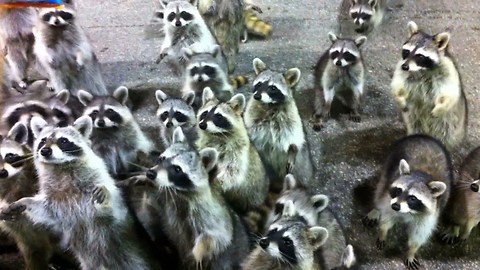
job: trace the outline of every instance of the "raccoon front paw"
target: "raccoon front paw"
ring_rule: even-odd
[[[155,62],[157,64],[159,64],[167,55],[167,53],[162,51],[158,57],[157,58]]]
[[[263,11],[259,6],[255,5],[251,4],[253,5],[250,5],[250,9],[259,13],[260,14],[264,13],[263,12]]]
[[[200,235],[196,240],[195,246],[194,246],[192,250],[192,254],[194,258],[197,263],[202,263],[203,259],[208,258],[212,255],[212,251],[214,243],[212,238],[208,236]]]
[[[383,250],[385,247],[385,240],[381,240],[380,238],[377,238],[376,243],[376,245],[375,243],[377,249],[379,250]]]
[[[28,85],[26,81],[24,80],[23,80],[19,82],[18,85],[21,89],[25,90],[26,89]]]
[[[435,117],[441,117],[445,115],[448,111],[445,105],[443,104],[437,104],[431,112],[431,114]]]
[[[93,190],[92,195],[92,199],[94,203],[101,205],[108,205],[110,200],[110,194],[106,187],[104,186],[100,186],[102,187],[97,187]]]
[[[349,115],[349,119],[350,121],[358,123],[361,122],[361,116],[358,114],[353,113]]]
[[[451,233],[445,232],[441,234],[441,241],[447,244],[452,245],[456,245],[459,241],[459,237]]]
[[[313,130],[315,131],[319,131],[324,128],[324,121],[325,123],[328,118],[324,118],[323,119],[322,114],[314,114],[312,117],[311,121]]]
[[[0,212],[0,220],[13,221],[17,220],[22,213],[26,210],[26,205],[25,205],[21,203],[12,203],[6,208]]]
[[[369,227],[370,228],[374,227],[378,225],[378,221],[377,219],[373,219],[369,218],[368,214],[367,216],[365,216],[362,220],[362,222],[365,227]]]
[[[408,258],[404,260],[404,265],[408,268],[406,269],[413,270],[418,270],[423,267],[422,266],[420,263],[418,259],[415,258],[409,259]]]

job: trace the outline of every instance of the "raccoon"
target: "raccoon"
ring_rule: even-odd
[[[412,135],[399,140],[392,146],[381,173],[379,181],[376,187],[374,199],[375,208],[365,217],[364,222],[367,226],[379,222],[379,236],[376,244],[378,249],[383,249],[387,238],[388,231],[397,223],[405,223],[408,227],[408,251],[404,262],[408,269],[418,269],[421,265],[416,256],[418,249],[426,243],[436,228],[440,215],[445,207],[450,195],[450,189],[453,179],[452,163],[449,154],[441,142],[429,136],[423,135]]]
[[[258,17],[252,9],[244,9],[244,20],[245,28],[243,37],[242,42],[244,43],[248,41],[248,36],[251,35],[265,39],[270,37],[273,29],[272,25],[264,21]]]
[[[298,68],[291,68],[283,74],[270,69],[260,59],[254,58],[253,65],[256,75],[254,82],[254,93],[248,102],[244,116],[245,125],[250,138],[270,170],[271,180],[271,190],[281,191],[283,180],[287,173],[293,173],[303,185],[309,184],[313,177],[313,166],[301,119],[293,95],[293,87],[298,83],[301,74]]]
[[[358,33],[368,33],[378,27],[382,21],[387,10],[387,0],[343,0],[341,6],[341,12],[348,17],[348,20],[356,26],[355,31]],[[348,15],[344,14],[348,12]]]
[[[330,32],[328,35],[332,43],[330,47],[320,58],[315,68],[314,74],[315,80],[315,96],[314,123],[313,128],[317,130],[321,129],[329,117],[331,105],[335,97],[351,110],[350,116],[350,120],[357,122],[361,121],[360,111],[361,101],[364,93],[365,73],[365,68],[361,52],[360,47],[366,40],[366,36],[361,36],[355,39],[337,37],[334,33]]]
[[[33,31],[35,38],[34,52],[40,65],[46,72],[50,80],[51,86],[56,92],[66,89],[70,90],[72,95],[76,96],[78,90],[85,89],[90,93],[94,95],[108,95],[101,73],[100,66],[86,35],[76,21],[76,13],[71,0],[64,1],[65,7],[60,9],[56,8],[47,8],[39,10],[39,19]]]
[[[181,98],[168,97],[163,91],[157,90],[155,93],[156,99],[159,105],[156,115],[159,119],[161,123],[160,128],[160,134],[163,145],[166,149],[171,143],[171,138],[176,127],[180,126],[186,136],[188,141],[193,143],[197,139],[196,122],[196,117],[195,112],[192,106],[195,99],[195,92],[192,91],[187,93]]]
[[[8,67],[9,79],[22,89],[26,89],[27,85],[27,70],[30,64],[32,64],[34,60],[33,51],[34,37],[32,31],[33,28],[37,19],[37,14],[33,8],[14,8],[10,9],[6,8],[2,8],[0,11],[0,53],[6,53],[6,60]]]
[[[194,0],[199,11],[209,28],[215,37],[223,52],[226,58],[228,70],[228,73],[233,73],[236,67],[239,50],[239,46],[240,40],[243,34],[244,26],[244,0]]]
[[[356,260],[356,256],[355,256],[353,247],[351,245],[347,245],[347,247],[345,249],[341,259],[341,265],[338,267],[332,268],[332,270],[337,270],[356,269],[361,269],[357,264]]]
[[[301,270],[305,269],[316,270],[322,269],[321,263],[315,255],[316,251],[325,244],[329,236],[327,229],[319,226],[309,227],[303,220],[285,213],[290,213],[294,211],[293,206],[293,202],[289,201],[285,206],[284,212],[284,217],[270,226],[267,236],[260,239],[258,244],[246,259],[242,265],[242,269],[247,270],[260,270],[290,269]]]
[[[238,94],[232,97],[228,102],[224,103],[219,102],[215,97],[212,91],[207,86],[203,93],[203,105],[197,113],[197,118],[199,130],[199,137],[196,143],[198,149],[203,149],[209,147],[213,147],[219,152],[218,171],[217,179],[225,196],[228,203],[239,213],[244,213],[253,207],[258,206],[264,202],[268,191],[268,179],[263,164],[257,151],[249,139],[242,117],[245,106],[245,99],[243,94]]]
[[[174,132],[172,145],[161,154],[157,165],[147,172],[146,176],[158,189],[158,199],[163,206],[159,208],[162,226],[170,241],[175,244],[178,253],[183,255],[180,269],[238,269],[239,265],[248,252],[248,237],[239,217],[230,209],[226,206],[216,182],[216,169],[219,153],[213,148],[205,148],[198,152],[187,142],[181,128],[177,127]]]
[[[421,31],[415,23],[411,21],[408,25],[410,38],[402,46],[402,60],[397,63],[391,84],[392,93],[398,106],[402,111],[402,116],[407,128],[407,134],[427,134],[440,140],[451,150],[457,147],[465,137],[466,131],[468,114],[467,103],[460,76],[455,63],[448,51],[450,36],[448,32],[431,35]]]
[[[31,197],[25,197],[14,202],[1,212],[0,217],[4,220],[17,220],[22,217],[26,217],[36,224],[41,225],[61,235],[61,243],[63,248],[71,250],[80,263],[81,269],[159,269],[155,260],[148,257],[149,251],[146,246],[147,241],[138,235],[134,226],[134,221],[126,206],[119,189],[115,185],[113,178],[109,175],[105,163],[90,149],[88,140],[93,128],[91,119],[85,116],[76,120],[73,126],[54,128],[49,126],[42,118],[36,117],[32,118],[31,127],[36,139],[34,146],[34,163],[38,174],[40,185],[39,193]]]
[[[120,86],[113,92],[112,96],[94,96],[87,92],[82,90],[78,91],[78,96],[79,100],[85,107],[83,115],[90,117],[93,121],[92,146],[93,151],[102,158],[106,164],[110,174],[114,177],[119,178],[125,177],[136,158],[139,153],[150,154],[154,149],[153,143],[145,136],[130,110],[127,106],[128,98],[128,90],[125,86]]]
[[[468,239],[473,228],[477,226],[480,221],[480,214],[479,210],[480,206],[480,199],[478,181],[480,178],[480,168],[478,165],[480,161],[480,147],[476,147],[466,158],[461,167],[459,177],[454,182],[449,201],[443,215],[444,230],[442,232],[442,239],[450,244],[465,243]]]

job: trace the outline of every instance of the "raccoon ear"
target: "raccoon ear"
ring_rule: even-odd
[[[173,143],[184,143],[185,141],[185,136],[181,127],[179,126],[180,127],[176,127],[173,133],[172,142]]]
[[[213,92],[210,87],[206,87],[203,89],[202,100],[202,106],[203,106],[207,103],[213,100],[216,100],[216,98]]]
[[[30,121],[30,127],[35,138],[38,138],[41,132],[48,124],[43,118],[38,116],[34,116]]]
[[[186,59],[187,60],[188,60],[192,57],[194,53],[192,49],[188,48],[183,48],[182,51],[183,54]]]
[[[262,72],[268,69],[267,65],[260,59],[259,58],[255,58],[253,61],[253,67],[256,75],[258,75]]]
[[[65,89],[61,91],[56,94],[56,98],[58,98],[65,106],[68,102],[70,97],[70,93],[69,90]]]
[[[315,226],[308,229],[309,234],[309,238],[314,249],[317,249],[325,244],[329,236],[328,230],[323,227],[317,226]]]
[[[75,120],[75,121],[73,125],[74,128],[79,131],[84,138],[89,138],[91,134],[93,129],[93,125],[92,120],[89,116],[82,116]]]
[[[355,43],[357,47],[359,47],[364,44],[367,39],[367,37],[365,36],[359,36],[361,37],[357,37],[355,40]]]
[[[410,36],[414,35],[414,34],[418,33],[418,26],[415,22],[411,21],[408,22],[408,27]]]
[[[283,191],[292,190],[296,188],[297,187],[297,183],[295,177],[291,174],[287,174],[284,179],[283,190]]]
[[[113,96],[115,99],[123,105],[126,105],[127,102],[129,97],[128,96],[128,88],[127,88],[124,86],[120,86],[114,91]]]
[[[402,175],[406,175],[410,174],[410,169],[409,165],[405,159],[401,159],[403,160],[400,160],[399,167],[399,174]]]
[[[284,75],[284,77],[286,81],[288,86],[291,87],[295,86],[298,82],[300,80],[301,72],[298,68],[291,68],[293,69],[289,69]]]
[[[286,218],[290,217],[294,217],[296,214],[296,212],[293,201],[291,200],[289,200],[285,202],[284,207],[282,213],[282,217],[286,217]]]
[[[88,106],[90,104],[94,97],[93,95],[84,90],[80,90],[77,92],[77,96],[79,100],[79,102],[85,106]]]
[[[212,49],[212,52],[211,53],[214,58],[216,58],[221,51],[221,49],[219,45],[215,45]]]
[[[432,193],[432,196],[436,198],[437,197],[441,196],[446,190],[446,188],[447,188],[445,183],[438,181],[433,181],[429,183],[428,182],[428,187],[429,187]]]
[[[216,166],[218,158],[218,152],[215,148],[211,148],[207,147],[207,148],[202,149],[199,153],[203,164],[207,171],[208,172],[209,172]]]
[[[182,99],[190,106],[192,106],[195,100],[196,95],[194,91],[191,91],[187,92],[187,93],[183,95]]]
[[[338,41],[338,38],[333,32],[329,32],[328,35],[329,39],[332,43],[336,41],[337,39]]]
[[[373,9],[378,3],[377,0],[369,0],[368,3]]]
[[[189,1],[193,6],[197,7],[198,5],[198,0],[191,0]]]
[[[444,33],[437,34],[434,39],[434,41],[437,47],[440,51],[445,50],[449,43],[450,37],[450,33],[446,32],[442,32]]]
[[[156,90],[155,95],[157,101],[160,106],[168,97],[162,90],[161,90]]]
[[[19,122],[17,122],[9,131],[7,137],[8,138],[13,140],[21,144],[25,144],[27,143],[28,135],[28,131],[27,127],[23,124]]]
[[[342,266],[347,267],[345,268],[349,269],[356,264],[356,259],[352,245],[347,245],[342,255],[341,260]]]
[[[328,196],[322,194],[318,194],[311,197],[310,200],[316,210],[317,214],[321,212],[328,206],[329,200]]]
[[[233,110],[239,115],[243,113],[245,106],[245,96],[242,94],[237,94],[231,98],[228,102],[228,103]]]

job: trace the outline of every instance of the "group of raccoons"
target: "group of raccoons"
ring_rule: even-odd
[[[204,0],[160,2],[161,7],[154,15],[161,21],[165,37],[156,63],[169,65],[185,82],[175,97],[157,89],[160,138],[155,140],[146,136],[132,114],[128,88],[121,86],[110,92],[105,86],[97,59],[85,34],[78,24],[75,4],[65,0],[63,8],[0,9],[0,43],[4,50],[0,129],[0,229],[13,238],[25,260],[26,269],[259,269],[355,269],[360,267],[335,212],[330,210],[328,196],[316,193],[315,171],[301,118],[294,98],[294,90],[302,75],[298,67],[276,72],[258,58],[253,59],[254,78],[250,97],[234,92],[247,82],[244,76],[233,77],[240,45],[251,34],[268,37],[273,27],[256,17],[259,7],[243,0]],[[404,263],[409,270],[422,267],[416,254],[442,223],[442,238],[449,243],[465,242],[480,219],[479,177],[480,148],[475,150],[467,157],[455,181],[449,152],[458,148],[465,136],[467,123],[467,103],[455,63],[448,51],[450,33],[428,34],[411,21],[408,25],[408,38],[404,44],[391,83],[391,93],[403,117],[408,136],[394,143],[379,176],[373,199],[375,206],[363,220],[365,225],[378,225],[379,233],[376,246],[383,249],[389,230],[397,223],[407,224],[408,248]],[[365,82],[365,70],[360,47],[368,37],[345,38],[330,32],[331,45],[321,57],[314,70],[315,106],[311,123],[316,131],[327,124],[332,103],[339,102],[349,110],[351,121],[360,122]],[[379,25],[392,0],[343,0],[343,6],[355,31],[369,35]],[[28,66],[45,76],[46,80],[27,81]],[[53,257],[62,257],[62,265],[53,265]]]

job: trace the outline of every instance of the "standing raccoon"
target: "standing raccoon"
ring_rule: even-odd
[[[85,89],[90,93],[96,95],[108,95],[101,73],[100,66],[86,35],[76,21],[76,14],[71,1],[64,1],[66,7],[61,9],[53,8],[40,9],[39,18],[33,32],[35,39],[34,51],[40,64],[46,72],[50,80],[51,87],[57,92],[68,88],[75,97],[78,90]]]
[[[245,99],[242,94],[238,94],[232,97],[228,102],[224,103],[219,102],[209,88],[206,88],[203,93],[203,105],[198,112],[197,116],[199,131],[199,137],[196,143],[199,150],[208,147],[214,147],[219,153],[219,159],[217,164],[218,170],[217,180],[221,187],[226,199],[237,212],[243,213],[254,207],[258,206],[263,203],[266,197],[268,189],[268,181],[263,164],[257,151],[254,146],[250,141],[242,117],[245,106]]]
[[[94,96],[85,91],[81,90],[78,93],[79,100],[85,106],[84,115],[89,117],[93,120],[92,147],[93,151],[102,158],[106,164],[111,175],[120,178],[124,177],[129,171],[133,161],[135,162],[139,153],[150,154],[154,149],[153,143],[147,138],[136,121],[127,105],[128,99],[128,88],[121,86],[114,91],[113,96]]]
[[[385,13],[387,9],[387,4],[388,0],[343,0],[341,6],[341,15],[348,18],[349,21],[355,25],[355,31],[358,33],[368,33],[378,27],[382,21]]]
[[[407,134],[427,134],[436,138],[443,142],[448,149],[455,149],[463,140],[466,133],[468,111],[466,99],[460,77],[454,61],[448,51],[450,36],[448,32],[431,35],[419,30],[417,25],[413,22],[409,22],[408,25],[410,37],[404,44],[402,48],[402,60],[398,62],[391,83],[392,92],[398,106],[402,111],[402,116],[407,128]]]
[[[450,190],[453,179],[452,164],[449,154],[441,142],[429,136],[423,135],[413,135],[404,138],[393,144],[382,171],[376,187],[374,199],[375,208],[364,218],[365,225],[372,225],[378,222],[380,230],[376,245],[378,249],[383,249],[390,229],[397,223],[405,223],[408,227],[408,251],[404,262],[408,269],[418,269],[420,264],[416,256],[418,249],[426,243],[435,230],[440,216],[445,207],[450,196]]]
[[[160,121],[160,136],[164,147],[166,148],[170,145],[174,130],[179,126],[181,127],[189,142],[193,142],[197,139],[196,120],[195,112],[192,106],[196,96],[194,92],[192,91],[186,94],[181,98],[168,97],[163,91],[157,90],[155,93],[156,99],[159,105],[156,114]]]
[[[361,52],[359,48],[366,40],[366,36],[361,36],[355,39],[345,38],[339,38],[334,34],[330,32],[329,37],[332,43],[330,47],[320,58],[315,68],[314,77],[315,75],[315,96],[314,129],[318,130],[322,128],[324,123],[328,120],[332,103],[335,97],[347,107],[350,111],[350,120],[358,123],[361,119],[360,113],[361,101],[364,93],[365,73],[365,69]]]
[[[254,93],[250,99],[245,110],[244,120],[250,138],[270,170],[271,177],[271,189],[281,191],[284,176],[288,173],[294,174],[304,186],[308,184],[313,180],[313,166],[301,119],[293,95],[293,87],[298,83],[301,74],[298,68],[291,68],[283,74],[269,69],[265,63],[257,58],[253,60],[253,65],[256,75],[254,82]]]
[[[32,31],[36,21],[37,17],[35,10],[32,8],[0,8],[0,53],[6,53],[6,62],[8,65],[8,78],[14,82],[21,88],[25,89],[27,86],[27,69],[34,59],[33,52],[34,37]]]

